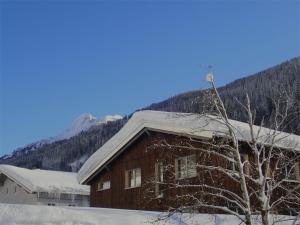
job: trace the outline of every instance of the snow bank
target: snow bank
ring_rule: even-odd
[[[76,177],[76,173],[55,171],[35,169],[33,170],[17,167],[9,165],[0,165],[0,173],[2,173],[18,184],[22,186],[31,193],[36,192],[66,193],[72,194],[76,194],[89,195],[90,187],[86,185],[82,185],[78,184]]]
[[[78,207],[70,208],[57,207],[25,205],[0,204],[0,224],[3,225],[56,225],[142,225],[153,224],[154,221],[163,214],[156,212],[129,210],[98,208],[82,208]],[[195,215],[187,214],[182,215],[174,215],[167,221],[162,221],[154,224],[159,225],[235,225],[239,225],[240,221],[232,215],[227,215],[193,214]],[[277,224],[280,225],[292,225],[291,220]],[[281,219],[288,219],[287,216]],[[260,224],[258,222],[253,224]]]
[[[77,179],[80,183],[84,183],[108,160],[124,147],[129,141],[142,132],[143,129],[147,128],[147,129],[160,131],[183,135],[210,138],[213,136],[228,136],[229,132],[227,126],[218,118],[210,115],[206,115],[182,113],[151,111],[141,111],[135,113],[129,121],[125,124],[121,130],[108,141],[89,158],[81,168],[78,173]],[[296,148],[300,150],[300,136],[280,132],[276,138],[276,144],[278,147],[291,148]],[[233,120],[229,120],[233,126],[238,139],[247,141],[251,140],[249,124]],[[269,135],[272,130],[265,128],[261,128],[255,125],[254,130],[256,134],[260,129],[259,141],[265,144],[269,143]]]

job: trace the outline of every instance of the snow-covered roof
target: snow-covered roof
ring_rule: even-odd
[[[109,140],[88,159],[78,172],[77,179],[81,184],[85,183],[108,161],[121,150],[133,139],[145,129],[158,131],[182,135],[206,138],[211,138],[214,136],[228,136],[229,132],[228,128],[221,119],[214,116],[196,114],[153,111],[148,110],[134,113],[130,120],[124,125],[122,129]],[[300,150],[300,136],[295,135],[282,132],[278,132],[275,143],[277,147],[295,149]],[[236,135],[239,140],[250,141],[251,139],[249,124],[240,121],[230,120],[230,122],[234,129]],[[268,144],[270,142],[269,135],[272,130],[255,126],[253,131],[256,135],[260,129],[259,141],[264,144]]]
[[[35,169],[32,170],[13,166],[9,165],[0,165],[0,174],[3,174],[15,182],[23,187],[30,193],[38,192],[61,193],[78,194],[85,195],[89,195],[90,191],[90,187],[87,185],[82,185],[78,183],[76,177],[76,173],[45,170]]]

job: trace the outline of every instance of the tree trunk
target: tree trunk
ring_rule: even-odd
[[[248,225],[252,225],[251,216],[250,214],[246,214],[245,217],[245,224]]]
[[[269,212],[266,210],[261,210],[262,224],[265,225],[269,225]]]

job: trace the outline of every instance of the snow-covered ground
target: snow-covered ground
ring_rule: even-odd
[[[0,204],[0,225],[144,225],[151,224],[162,214],[157,212],[142,211],[113,209],[97,208],[81,208],[41,206],[25,205]],[[237,225],[241,223],[234,217],[229,215],[218,215],[198,214],[191,217],[188,213],[184,215],[173,215],[169,221],[161,221],[160,223],[153,223],[158,225],[213,225]],[[280,225],[293,224],[290,222],[280,223]]]

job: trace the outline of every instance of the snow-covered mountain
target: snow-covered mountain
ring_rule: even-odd
[[[108,115],[101,119],[98,119],[91,114],[89,113],[84,113],[74,120],[70,126],[64,132],[53,139],[55,141],[61,140],[68,139],[80,133],[80,132],[88,130],[89,128],[93,126],[102,124],[120,119],[122,119],[122,116],[118,115]]]
[[[83,131],[86,131],[93,126],[95,126],[118,120],[123,118],[122,116],[115,114],[117,115],[108,115],[103,118],[99,119],[98,119],[91,114],[89,113],[84,113],[75,119],[68,128],[66,128],[64,132],[63,132],[59,135],[45,139],[29,144],[24,147],[21,147],[13,151],[13,153],[9,155],[5,155],[1,157],[0,158],[2,160],[9,158],[16,155],[25,153],[26,154],[31,151],[33,151],[37,149],[46,144],[50,144],[59,141],[63,140],[68,139],[78,134]]]

